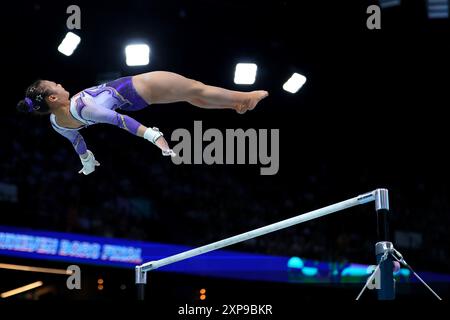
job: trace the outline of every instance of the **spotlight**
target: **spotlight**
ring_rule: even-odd
[[[82,39],[77,35],[71,32],[68,32],[65,37],[62,41],[60,45],[58,47],[58,51],[67,56],[68,56],[72,55],[75,50]]]
[[[256,77],[257,69],[257,65],[252,63],[238,63],[235,68],[235,72],[234,81],[235,84],[254,84]]]
[[[284,90],[294,94],[295,93],[299,91],[306,81],[306,77],[300,74],[296,73],[294,73],[291,77],[283,86],[283,88]]]
[[[125,49],[126,59],[126,64],[129,66],[137,66],[148,65],[149,63],[150,49],[148,45],[144,44],[135,44],[131,45],[127,45]]]

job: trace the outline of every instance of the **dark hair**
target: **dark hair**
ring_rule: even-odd
[[[44,84],[43,80],[37,80],[32,84],[28,87],[25,93],[25,98],[18,103],[16,107],[18,111],[28,113],[48,114],[50,112],[50,108],[45,99],[47,97],[52,93]]]

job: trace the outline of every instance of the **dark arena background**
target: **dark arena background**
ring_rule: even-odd
[[[388,233],[381,239],[376,227],[383,222],[372,202],[263,235],[147,272],[144,304],[150,308],[164,305],[167,318],[213,306],[234,305],[272,305],[275,314],[279,303],[294,309],[314,301],[354,301],[377,264],[375,245],[379,240],[389,240],[412,268],[445,302],[449,297],[450,272],[449,235],[450,212],[449,149],[450,29],[447,0],[315,1],[311,0],[259,1],[203,0],[193,1],[13,1],[2,11],[3,65],[2,124],[0,128],[0,304],[25,301],[136,301],[135,266],[243,233],[382,188],[389,190]],[[171,71],[210,85],[241,91],[268,90],[269,96],[243,115],[231,110],[205,110],[184,102],[152,105],[138,112],[122,111],[147,126],[160,128],[172,148],[178,143],[171,133],[184,128],[192,135],[192,159],[212,142],[194,134],[201,123],[201,130],[216,129],[225,140],[227,129],[255,130],[257,140],[245,139],[245,163],[177,164],[148,141],[109,124],[92,125],[80,132],[101,165],[90,175],[79,174],[81,163],[70,142],[52,129],[48,116],[19,113],[14,106],[25,97],[25,90],[35,79],[47,79],[61,84],[72,94],[117,78],[158,70]],[[438,301],[437,297],[403,265],[394,274],[396,301]],[[136,66],[127,65],[125,47],[131,44],[148,45],[148,64]],[[248,85],[234,82],[239,62],[257,65],[255,80]],[[69,31],[82,39],[70,55],[62,54],[58,49]],[[307,80],[295,94],[282,89],[294,73]],[[360,301],[377,303],[379,288],[365,289]],[[272,164],[261,161],[261,145],[267,141]],[[261,168],[277,165],[271,174],[261,174]],[[69,28],[78,14],[79,27]],[[223,157],[229,155],[223,140]],[[66,12],[72,4],[80,10]]]

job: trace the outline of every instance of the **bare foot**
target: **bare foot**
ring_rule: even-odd
[[[248,110],[253,110],[260,101],[265,98],[269,95],[267,91],[262,90],[259,90],[255,91],[249,92],[249,98],[244,100],[242,104],[236,105],[236,111],[241,114],[245,113]]]

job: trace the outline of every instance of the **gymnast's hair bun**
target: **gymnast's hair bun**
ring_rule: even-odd
[[[19,112],[28,113],[30,112],[29,107],[29,106],[25,100],[20,100],[17,105],[16,108]]]

